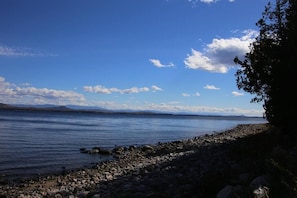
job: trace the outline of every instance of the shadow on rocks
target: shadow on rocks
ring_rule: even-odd
[[[108,181],[103,183],[89,195],[95,197],[100,195],[100,197],[198,197],[219,197],[222,190],[229,186],[234,191],[220,197],[254,197],[253,191],[261,186],[263,183],[257,184],[251,188],[251,184],[258,178],[264,178],[268,188],[273,192],[276,185],[271,179],[271,174],[267,169],[267,161],[273,148],[277,143],[277,137],[269,131],[237,139],[233,141],[218,141],[215,143],[207,144],[207,139],[201,139],[200,145],[194,146],[187,146],[181,141],[174,142],[163,147],[161,146],[154,150],[147,150],[144,155],[148,158],[157,158],[161,156],[169,156],[165,163],[154,163],[126,174],[114,180]],[[202,143],[206,140],[206,144]]]

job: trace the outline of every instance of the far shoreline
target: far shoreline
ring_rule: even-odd
[[[9,111],[23,111],[42,112],[46,112],[51,113],[49,112],[64,113],[77,113],[79,114],[84,113],[88,114],[115,115],[128,115],[135,116],[139,115],[144,116],[164,116],[199,117],[205,117],[207,118],[212,117],[217,118],[215,117],[221,118],[225,117],[232,118],[244,118],[266,119],[262,116],[254,116],[230,114],[217,114],[203,113],[205,114],[200,113],[178,112],[165,112],[161,111],[141,110],[114,110],[99,108],[101,107],[88,109],[89,108],[81,106],[79,107],[66,106],[48,105],[12,105],[8,104],[0,103],[0,110]]]

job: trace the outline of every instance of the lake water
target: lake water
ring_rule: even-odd
[[[190,138],[232,128],[239,124],[260,123],[267,122],[261,118],[233,117],[227,117],[183,116],[157,115],[103,114],[85,113],[26,111],[0,111],[0,178],[9,180],[30,178],[35,176],[59,172],[64,169],[68,170],[90,166],[101,161],[113,159],[109,156],[90,155],[80,153],[80,148],[85,148],[90,149],[96,146],[112,149],[116,146],[122,146],[152,144]]]

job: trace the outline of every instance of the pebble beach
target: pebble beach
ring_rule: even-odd
[[[114,160],[107,161],[99,163],[89,168],[83,168],[78,170],[66,171],[57,174],[44,176],[30,180],[19,182],[13,182],[1,181],[0,192],[0,197],[94,197],[179,197],[227,197],[223,195],[235,193],[249,195],[264,185],[266,176],[260,175],[259,171],[247,166],[243,165],[245,156],[241,156],[240,149],[238,154],[235,148],[243,144],[239,143],[246,138],[253,137],[258,135],[270,133],[270,126],[267,124],[248,124],[246,125],[241,125],[229,130],[178,141],[150,145],[123,147],[117,147],[111,152],[116,156]],[[261,184],[257,185],[257,180],[264,180]],[[238,157],[243,158],[237,161]]]

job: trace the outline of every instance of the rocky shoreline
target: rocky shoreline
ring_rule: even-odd
[[[262,174],[261,170],[248,165],[252,156],[243,156],[242,150],[247,149],[241,147],[243,139],[271,133],[271,127],[267,124],[249,124],[247,125],[239,125],[233,129],[218,133],[196,137],[195,138],[153,145],[147,145],[139,147],[132,146],[128,148],[120,147],[113,151],[118,159],[100,163],[90,168],[85,168],[80,170],[65,172],[59,175],[53,175],[42,177],[16,184],[12,183],[4,184],[0,186],[0,197],[95,197],[196,197],[231,197],[231,195],[245,195],[242,197],[248,197],[258,190],[261,194],[268,193],[269,187],[269,180],[267,176]]]

